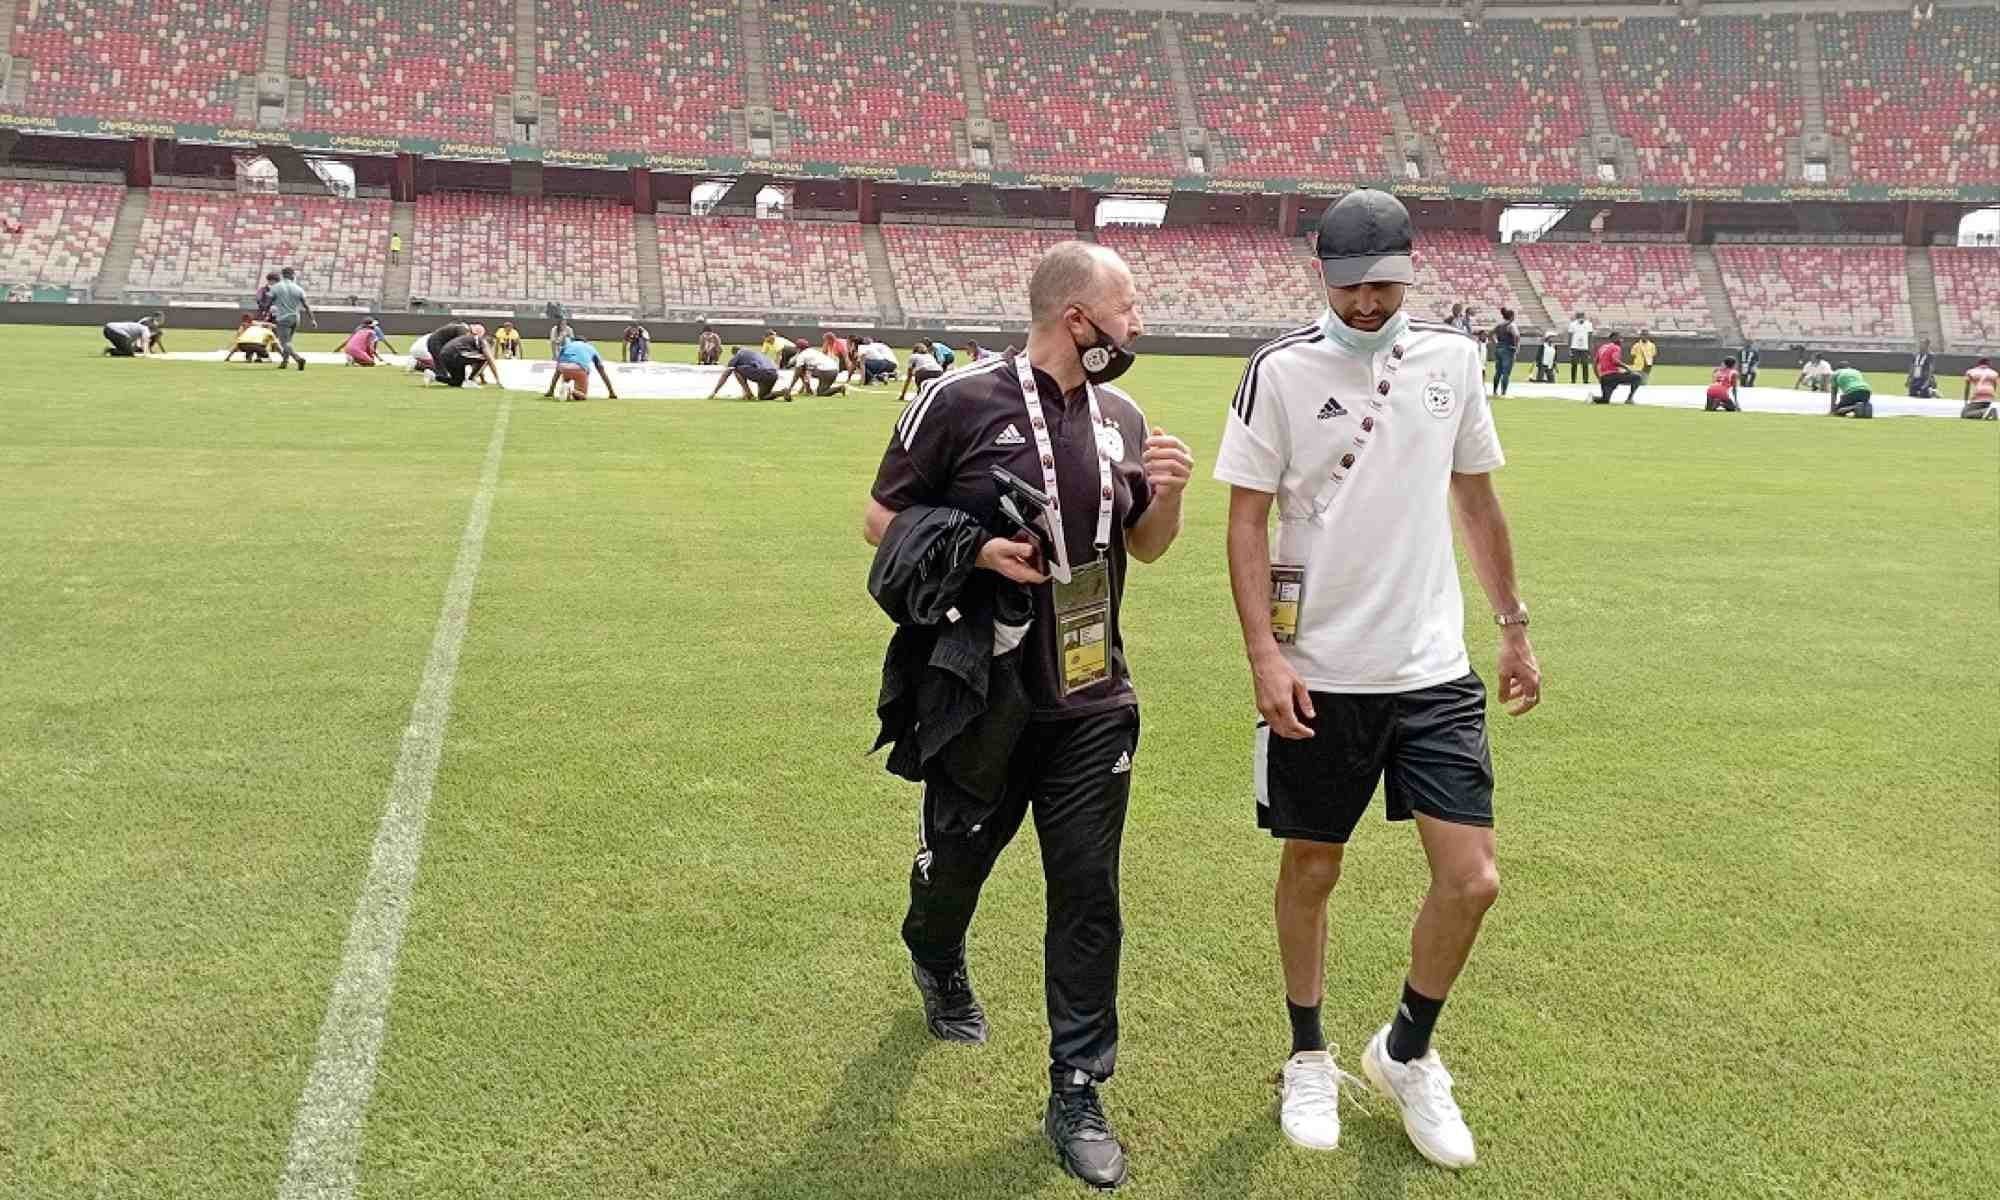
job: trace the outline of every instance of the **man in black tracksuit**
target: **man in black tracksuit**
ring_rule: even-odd
[[[1098,1187],[1116,1187],[1126,1176],[1124,1155],[1095,1092],[1113,1072],[1118,1029],[1116,997],[1122,928],[1118,896],[1120,849],[1140,719],[1119,632],[1128,555],[1150,563],[1176,538],[1192,459],[1182,441],[1150,428],[1129,396],[1108,384],[1132,361],[1126,345],[1143,331],[1130,272],[1116,254],[1100,246],[1066,241],[1043,255],[1029,285],[1032,328],[1025,353],[994,358],[930,384],[906,409],[885,452],[865,515],[865,535],[877,545],[900,510],[923,506],[962,509],[992,532],[1005,529],[992,468],[1001,467],[1058,501],[1048,554],[1026,540],[990,535],[977,552],[977,567],[1027,588],[1032,614],[1026,626],[994,624],[989,697],[1017,687],[1027,711],[1017,734],[1002,738],[976,724],[959,736],[977,747],[976,761],[948,746],[925,764],[919,840],[903,933],[932,1035],[952,1042],[984,1042],[987,1019],[970,986],[964,943],[981,888],[999,854],[1032,809],[1047,883],[1045,958],[1051,1092],[1043,1127],[1069,1172]]]

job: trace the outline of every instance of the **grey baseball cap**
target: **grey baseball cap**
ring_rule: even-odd
[[[1326,208],[1319,219],[1314,244],[1329,287],[1349,287],[1367,283],[1412,283],[1412,225],[1408,210],[1394,195],[1375,189],[1356,189]]]

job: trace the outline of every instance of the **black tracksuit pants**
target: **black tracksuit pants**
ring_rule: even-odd
[[[982,887],[999,856],[1032,808],[1046,882],[1045,985],[1052,1065],[1105,1080],[1113,1073],[1118,1031],[1116,1001],[1122,928],[1119,898],[1120,851],[1139,730],[1138,709],[1129,707],[1097,715],[1028,724],[1009,761],[1012,769],[997,809],[972,828],[951,819],[950,806],[967,804],[950,782],[939,777],[926,784],[903,937],[914,959],[933,973],[948,973],[964,958],[965,939]]]

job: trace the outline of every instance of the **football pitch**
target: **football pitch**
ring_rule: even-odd
[[[785,404],[684,401],[548,403],[528,394],[424,388],[404,372],[103,360],[96,330],[0,327],[0,1056],[0,1197],[275,1197],[386,805],[406,786],[407,727],[442,738],[373,1084],[334,1078],[366,1112],[352,1194],[374,1198],[540,1197],[780,1200],[1077,1196],[1038,1132],[1045,1086],[1040,873],[1030,825],[1000,862],[972,931],[971,964],[995,1037],[978,1050],[927,1041],[899,936],[918,796],[867,755],[887,622],[867,596],[859,511],[895,416],[893,389]],[[1182,540],[1159,565],[1133,564],[1124,631],[1145,714],[1124,851],[1123,1045],[1104,1103],[1132,1155],[1131,1197],[1947,1198],[2000,1195],[2000,1034],[1993,1017],[2000,958],[2000,447],[1993,424],[1911,419],[1853,422],[1505,398],[1495,408],[1511,465],[1500,474],[1547,691],[1539,711],[1493,725],[1503,894],[1437,1031],[1482,1160],[1456,1177],[1420,1160],[1382,1100],[1345,1103],[1342,1149],[1313,1155],[1277,1132],[1271,1082],[1289,1044],[1269,911],[1276,846],[1254,827],[1248,757],[1254,711],[1222,558],[1226,489],[1206,480],[1240,361],[1141,357],[1128,389],[1198,457]],[[1348,1071],[1395,999],[1425,873],[1412,831],[1365,819],[1333,901],[1325,1020]],[[1491,673],[1493,632],[1466,573],[1474,665]],[[437,658],[456,611],[463,643]]]

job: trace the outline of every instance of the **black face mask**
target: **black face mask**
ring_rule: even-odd
[[[1081,365],[1088,381],[1094,385],[1110,383],[1124,374],[1135,361],[1135,356],[1131,351],[1112,340],[1086,316],[1086,320],[1097,335],[1093,344],[1078,347]]]

